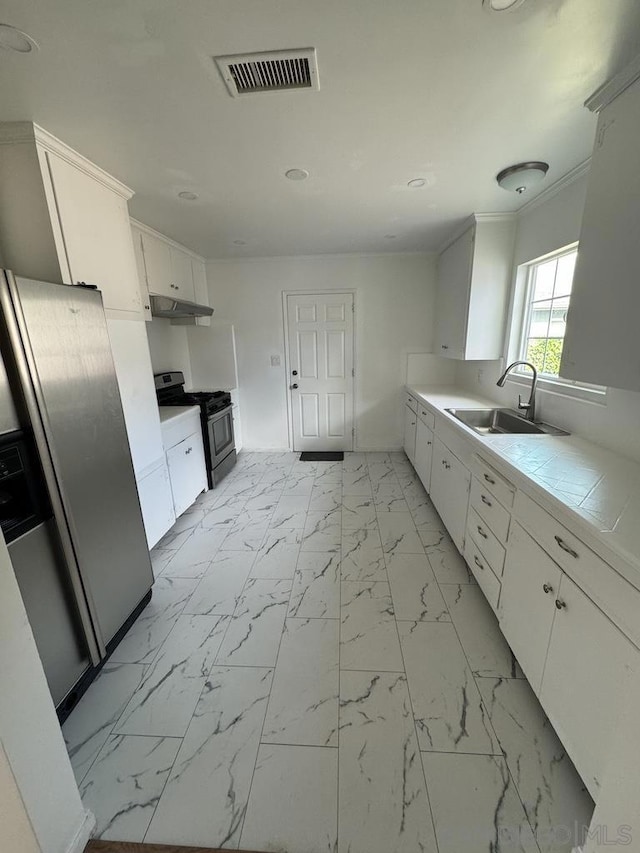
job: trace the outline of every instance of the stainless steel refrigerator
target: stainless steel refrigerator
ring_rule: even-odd
[[[101,295],[96,289],[21,279],[0,271],[0,347],[6,375],[0,370],[0,501],[5,537],[54,701],[60,709],[69,709],[84,685],[91,679],[150,596],[153,577]]]

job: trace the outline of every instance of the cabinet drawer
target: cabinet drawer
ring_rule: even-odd
[[[553,559],[608,616],[636,646],[640,647],[640,591],[630,584],[607,563],[584,544],[579,538],[558,522],[544,509],[522,492],[518,490],[514,506],[514,512],[520,522],[540,545]]]
[[[488,526],[473,508],[470,507],[467,519],[467,534],[471,536],[480,550],[488,561],[497,576],[501,576],[503,570],[505,558],[505,548],[491,531]]]
[[[502,506],[494,495],[474,476],[472,480],[471,490],[470,505],[489,527],[495,535],[502,543],[506,543],[510,521],[510,512]]]
[[[515,487],[484,460],[479,455],[473,454],[474,465],[478,478],[485,488],[489,490],[504,506],[509,508],[513,506],[515,491]]]
[[[497,612],[501,588],[501,584],[484,557],[472,539],[468,537],[465,543],[465,558],[479,585],[493,610]]]
[[[167,452],[199,429],[200,423],[200,414],[198,408],[193,407],[193,411],[177,417],[172,418],[161,423],[161,429],[162,441],[165,452]]]
[[[424,405],[418,404],[417,413],[419,418],[429,429],[433,430],[435,426],[435,417],[433,413],[427,409]]]
[[[405,394],[405,403],[415,414],[417,411],[418,405],[416,400],[411,394]]]

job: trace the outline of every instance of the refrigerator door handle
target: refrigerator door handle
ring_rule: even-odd
[[[47,439],[46,408],[40,404],[41,394],[36,370],[30,370],[29,340],[12,272],[4,271],[6,286],[0,286],[0,301],[6,321],[6,329],[15,360],[15,366],[34,434],[62,547],[87,644],[87,649],[92,663],[97,666],[106,655],[105,643],[99,633],[96,609],[89,590],[83,584],[69,528],[69,522],[64,507],[64,490],[55,473]]]

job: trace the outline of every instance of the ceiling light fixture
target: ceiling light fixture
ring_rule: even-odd
[[[419,188],[424,187],[426,183],[426,179],[422,178],[417,178],[409,181],[407,186],[411,188]]]
[[[39,49],[38,43],[30,36],[26,33],[8,24],[0,24],[0,48],[11,51],[26,54]]]
[[[524,3],[524,0],[483,0],[483,5],[485,9],[494,12],[506,12],[513,11]]]
[[[513,191],[519,194],[523,194],[533,186],[542,181],[548,172],[549,164],[541,161],[531,161],[514,165],[504,169],[496,176],[496,180],[500,187],[507,191]]]
[[[189,191],[182,191],[178,193],[178,197],[183,200],[194,201],[200,197],[195,192]]]
[[[300,181],[305,180],[309,177],[309,173],[307,170],[298,168],[292,168],[285,172],[285,176],[289,179],[295,181]]]

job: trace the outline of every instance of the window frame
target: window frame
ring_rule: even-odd
[[[578,250],[578,241],[519,265],[516,269],[516,275],[511,310],[511,325],[507,355],[507,363],[526,359],[526,346],[532,310],[532,299],[534,283],[534,271],[537,266],[552,259],[558,259]],[[554,376],[538,372],[538,390],[561,396],[579,399],[606,406],[607,387]],[[517,385],[529,387],[531,382],[531,371],[525,368],[513,370],[506,381]]]

